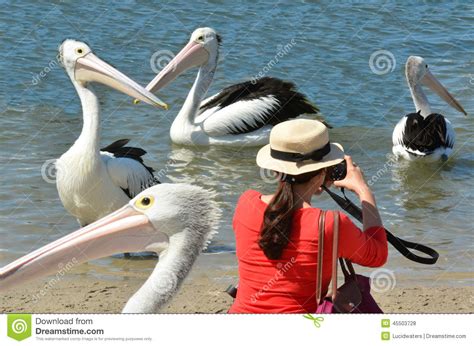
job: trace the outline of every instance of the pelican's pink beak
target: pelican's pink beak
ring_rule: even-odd
[[[80,82],[97,82],[108,86],[151,105],[168,109],[168,105],[134,81],[119,71],[90,52],[77,60],[75,68],[75,79]]]
[[[437,93],[440,97],[452,107],[467,116],[466,112],[460,104],[448,91],[433,75],[428,69],[421,80],[421,82],[427,86],[432,90]]]
[[[146,87],[147,90],[153,93],[163,88],[181,74],[190,68],[202,65],[207,62],[209,58],[209,54],[203,45],[194,41],[190,41],[165,67]]]
[[[57,272],[68,263],[78,264],[119,253],[147,251],[156,251],[158,244],[164,245],[168,243],[168,236],[156,230],[146,215],[136,210],[130,204],[107,216],[89,225],[63,237],[19,259],[0,269],[0,292],[23,284],[29,281]]]

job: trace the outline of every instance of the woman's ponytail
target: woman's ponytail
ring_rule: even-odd
[[[259,241],[259,245],[265,254],[267,258],[274,260],[280,258],[284,248],[288,245],[291,230],[293,213],[294,211],[294,200],[292,188],[292,184],[287,181],[281,181],[275,194],[274,197],[265,210],[263,223]]]
[[[258,243],[261,248],[268,259],[274,260],[280,258],[284,249],[287,245],[290,238],[294,211],[297,204],[294,199],[293,188],[293,184],[297,184],[306,183],[314,177],[320,174],[323,170],[319,170],[295,176],[286,175],[282,175],[282,181],[280,181],[277,191],[265,210],[263,222]]]

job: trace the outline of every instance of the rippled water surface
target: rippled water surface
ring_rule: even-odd
[[[150,67],[150,57],[160,49],[178,53],[195,27],[213,26],[222,36],[221,58],[210,93],[216,92],[229,84],[251,78],[260,72],[293,81],[316,104],[333,127],[331,138],[343,144],[372,181],[386,227],[404,238],[429,244],[441,253],[438,264],[430,268],[407,261],[392,249],[387,268],[414,280],[423,278],[433,283],[462,284],[471,280],[473,215],[472,208],[474,149],[472,124],[474,79],[473,6],[468,4],[422,5],[375,5],[300,3],[290,1],[274,2],[186,1],[155,4],[150,1],[132,1],[112,5],[105,2],[87,6],[79,2],[6,2],[0,9],[0,165],[0,266],[77,228],[77,223],[62,207],[53,181],[42,179],[42,168],[47,161],[58,157],[70,147],[81,130],[82,118],[79,100],[69,79],[55,60],[58,46],[65,37],[87,41],[97,54],[143,85],[156,75]],[[231,220],[237,197],[249,187],[269,193],[275,186],[263,180],[254,160],[257,149],[219,148],[188,148],[172,145],[167,132],[194,80],[197,71],[192,69],[160,93],[160,97],[172,106],[168,112],[131,104],[130,98],[102,86],[96,87],[101,101],[101,143],[105,145],[119,138],[132,138],[131,144],[147,149],[146,161],[165,175],[163,181],[195,183],[219,192],[219,203],[224,212],[220,231],[208,251],[234,251]],[[404,64],[408,55],[421,55],[427,60],[434,75],[454,94],[470,115],[465,117],[443,103],[430,91],[428,96],[433,108],[451,119],[457,135],[455,154],[448,162],[434,164],[395,162],[391,160],[391,132],[400,117],[414,109],[404,77]],[[104,259],[87,266],[86,275],[103,275],[121,271],[125,260]],[[369,65],[371,54],[386,49],[388,60]],[[335,208],[334,203],[324,196],[314,202],[318,207]],[[154,261],[143,261],[132,266],[147,271],[154,265]],[[219,261],[205,261],[216,266]]]

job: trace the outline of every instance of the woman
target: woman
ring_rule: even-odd
[[[318,221],[321,210],[311,206],[311,196],[321,194],[323,184],[329,186],[333,183],[328,180],[328,170],[346,159],[347,174],[344,180],[334,182],[334,186],[347,188],[358,195],[363,206],[363,232],[344,214],[340,213],[340,230],[338,256],[346,258],[357,264],[370,267],[379,267],[386,263],[388,252],[386,235],[376,205],[374,196],[365,181],[360,168],[353,163],[350,156],[345,156],[341,144],[330,143],[327,127],[317,120],[298,119],[280,123],[273,128],[270,135],[270,144],[262,148],[257,155],[257,166],[279,172],[280,181],[276,192],[271,195],[265,195],[253,190],[246,191],[240,198],[236,208],[233,223],[236,240],[236,253],[239,265],[239,290],[229,313],[304,313],[316,311],[317,305],[315,296],[316,284],[318,236]],[[329,211],[326,215],[322,284],[323,296],[326,295],[331,276],[332,238],[334,214]]]

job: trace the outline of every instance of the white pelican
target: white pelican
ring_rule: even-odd
[[[204,100],[213,78],[218,62],[220,36],[212,28],[199,28],[192,33],[190,41],[176,56],[147,86],[147,90],[154,92],[161,89],[189,68],[199,66],[199,70],[195,81],[180,111],[176,117],[170,129],[170,135],[173,142],[178,144],[256,146],[268,143],[269,134],[272,126],[278,123],[303,114],[318,114],[318,108],[310,103],[303,94],[297,92],[294,84],[274,78],[266,77],[233,85]]]
[[[392,151],[398,157],[402,157],[408,160],[414,160],[420,158],[428,158],[432,160],[446,159],[451,154],[455,141],[455,133],[450,121],[440,114],[432,113],[429,103],[425,94],[422,89],[422,83],[434,91],[445,101],[451,106],[465,115],[468,115],[459,103],[431,73],[427,65],[422,57],[415,56],[411,56],[407,59],[405,71],[407,82],[410,89],[413,101],[416,109],[416,113],[411,113],[403,117],[394,128],[392,138],[393,146]]]
[[[76,217],[82,227],[119,208],[144,189],[157,183],[151,168],[144,165],[141,156],[145,153],[144,149],[124,147],[128,140],[119,140],[100,151],[99,142],[99,100],[88,82],[99,82],[152,105],[166,107],[164,103],[152,94],[123,74],[97,57],[85,43],[73,40],[65,40],[59,48],[61,61],[75,88],[80,98],[83,111],[83,126],[81,134],[69,150],[56,161],[57,174],[56,181],[59,196],[66,210]]]
[[[214,199],[214,193],[198,187],[186,184],[158,184],[142,192],[125,206],[109,215],[87,226],[65,236],[11,263],[0,269],[0,291],[20,287],[26,282],[55,273],[62,264],[73,261],[77,264],[123,252],[153,251],[159,254],[159,262],[145,283],[130,299],[123,310],[124,313],[155,313],[172,298],[189,272],[197,257],[215,232],[220,212]]]

